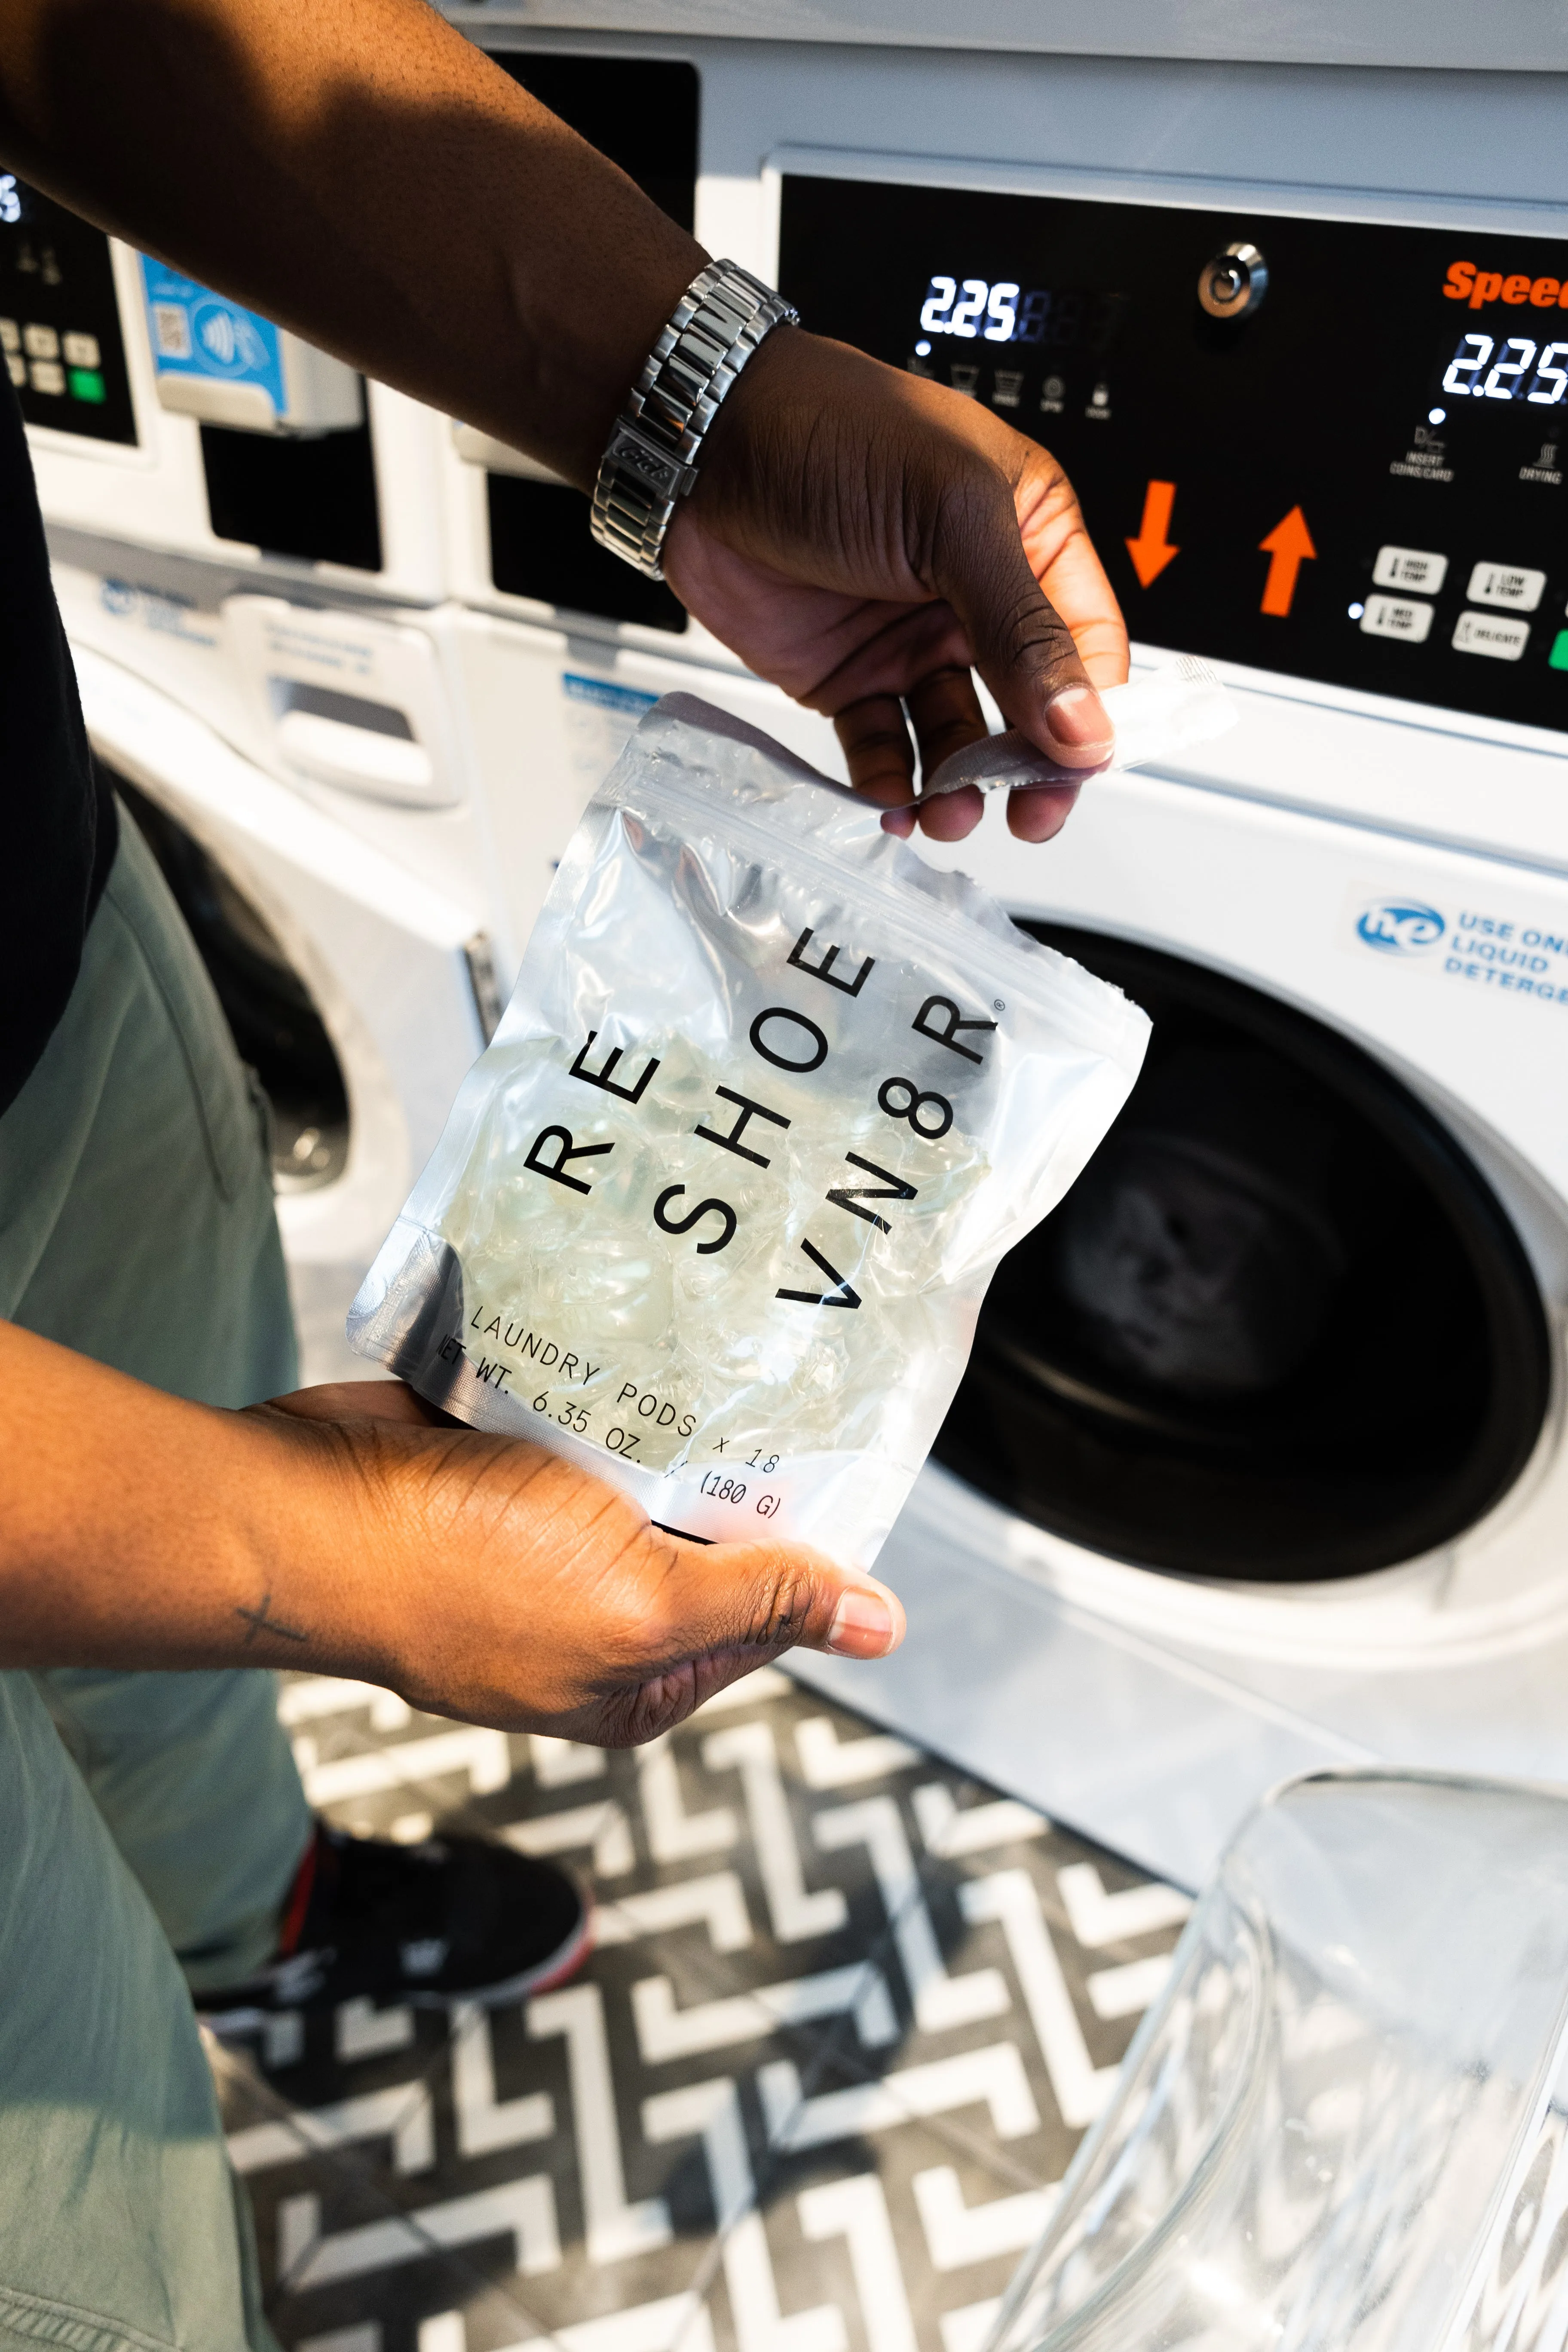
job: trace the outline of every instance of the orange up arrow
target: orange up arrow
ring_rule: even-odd
[[[1125,541],[1141,586],[1148,588],[1180,551],[1167,541],[1176,488],[1173,483],[1152,480],[1148,483],[1140,534],[1136,539],[1129,537]]]
[[[1301,561],[1315,559],[1316,551],[1300,508],[1297,505],[1259,544],[1271,559],[1261,602],[1261,612],[1278,618],[1289,616]]]

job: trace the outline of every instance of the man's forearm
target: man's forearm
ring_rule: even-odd
[[[311,1521],[323,1517],[322,1466],[283,1429],[174,1399],[10,1325],[0,1327],[0,1666],[67,1664],[168,1667],[243,1664],[374,1669],[375,1616],[346,1576],[341,1590],[324,1571]],[[351,1658],[343,1627],[351,1612],[358,1618],[359,1648]],[[334,1507],[352,1516],[355,1500],[345,1481]]]
[[[658,331],[704,259],[700,248],[628,181],[419,0],[353,0],[321,8],[289,0],[9,0],[0,11],[0,157],[88,216],[261,310],[370,373],[521,446],[588,488],[616,413]]]
[[[388,1683],[423,1707],[476,1721],[618,1745],[653,1737],[719,1687],[797,1643],[857,1657],[880,1656],[900,1637],[902,1612],[885,1587],[793,1546],[685,1543],[653,1527],[631,1500],[534,1444],[484,1435],[447,1422],[394,1381],[315,1389],[243,1412],[216,1412],[176,1400],[3,1322],[0,1326],[0,1667],[66,1664],[130,1667],[291,1666]]]

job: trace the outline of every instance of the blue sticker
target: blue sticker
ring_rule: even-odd
[[[141,257],[153,353],[159,375],[173,375],[258,385],[268,393],[279,417],[287,408],[280,331],[275,324],[145,256]]]
[[[1436,946],[1445,936],[1446,925],[1443,915],[1426,902],[1409,898],[1376,901],[1362,912],[1356,924],[1356,933],[1364,945],[1384,954],[1405,956],[1425,952]]]
[[[634,719],[638,719],[659,699],[656,694],[589,676],[569,672],[563,674],[563,688],[568,698],[620,713]]]

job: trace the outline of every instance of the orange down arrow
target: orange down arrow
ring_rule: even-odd
[[[1176,489],[1174,483],[1152,480],[1148,483],[1140,533],[1136,539],[1129,537],[1125,541],[1141,586],[1147,588],[1180,551],[1167,538]]]
[[[1287,617],[1290,613],[1300,562],[1315,558],[1316,551],[1300,506],[1295,506],[1259,544],[1261,551],[1269,553],[1271,559],[1261,602],[1261,612],[1271,616]]]

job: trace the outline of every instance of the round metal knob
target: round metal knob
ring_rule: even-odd
[[[1205,265],[1198,280],[1198,300],[1207,314],[1220,319],[1237,319],[1248,315],[1259,306],[1268,285],[1268,272],[1262,252],[1248,241],[1236,241]]]

